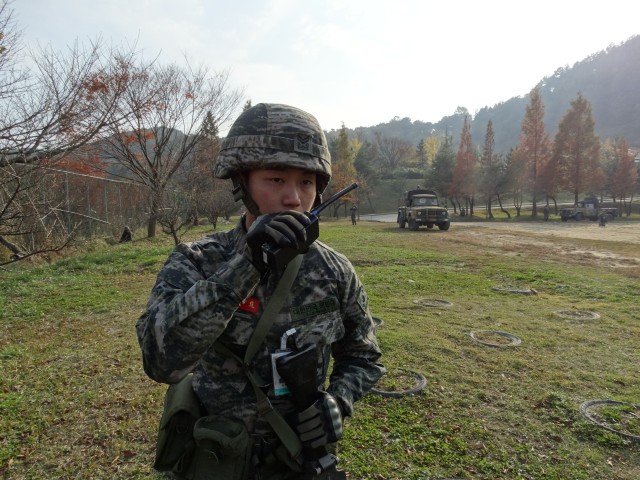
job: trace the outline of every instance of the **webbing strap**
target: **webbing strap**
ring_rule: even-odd
[[[301,464],[303,459],[302,454],[302,445],[298,436],[278,412],[274,409],[269,400],[260,387],[261,383],[256,376],[251,370],[248,365],[243,363],[242,359],[220,342],[215,342],[215,349],[220,353],[229,357],[235,358],[243,367],[243,369],[253,387],[256,397],[258,414],[267,420],[293,459]]]
[[[249,365],[274,322],[276,317],[283,305],[298,272],[302,261],[302,255],[297,255],[287,266],[284,271],[279,282],[258,322],[246,349],[243,364]]]
[[[295,279],[302,261],[302,255],[297,255],[287,266],[271,298],[257,323],[244,355],[244,360],[239,357],[221,342],[216,340],[214,346],[217,351],[225,355],[236,359],[243,367],[244,371],[253,387],[256,396],[258,413],[267,420],[293,459],[302,464],[302,445],[298,436],[278,412],[272,406],[267,396],[260,387],[260,383],[249,366],[252,360],[274,322],[276,316],[281,309]]]

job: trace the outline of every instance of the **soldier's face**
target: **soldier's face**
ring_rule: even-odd
[[[247,187],[252,198],[262,214],[274,213],[286,210],[307,211],[311,210],[316,197],[316,174],[299,168],[285,168],[281,169],[262,169],[249,171],[247,178]]]

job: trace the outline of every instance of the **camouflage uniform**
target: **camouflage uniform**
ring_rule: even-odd
[[[235,416],[243,419],[251,432],[256,414],[255,395],[238,362],[217,353],[211,345],[219,338],[237,353],[242,353],[264,308],[280,278],[270,274],[261,282],[260,274],[242,252],[246,247],[244,226],[240,224],[231,231],[213,234],[193,243],[178,245],[160,272],[144,314],[138,319],[137,332],[142,350],[145,372],[155,381],[174,384],[190,371],[194,371],[194,389],[208,412]],[[293,327],[297,332],[294,339],[297,348],[309,343],[322,344],[325,348],[318,369],[318,385],[324,385],[329,365],[329,353],[333,355],[334,363],[327,391],[337,397],[345,414],[350,415],[355,401],[368,391],[384,372],[383,367],[376,363],[381,354],[375,338],[375,326],[369,311],[367,296],[351,264],[345,257],[317,240],[305,255],[288,301],[278,316],[253,362],[254,371],[265,381],[272,378],[270,354],[278,350],[283,332]],[[274,397],[271,385],[269,395],[277,409],[286,412],[292,411],[293,407],[288,396]]]
[[[165,383],[175,383],[193,371],[193,388],[209,415],[218,414],[242,419],[251,433],[271,438],[275,436],[269,424],[257,415],[255,393],[238,361],[217,351],[214,344],[218,339],[241,358],[257,323],[281,277],[275,271],[263,276],[250,260],[243,218],[234,229],[209,235],[193,243],[177,245],[157,277],[146,310],[136,324],[145,371],[153,380]],[[271,354],[279,349],[283,333],[292,328],[297,329],[292,341],[298,349],[310,343],[322,346],[317,372],[317,383],[336,398],[345,417],[352,414],[354,402],[362,397],[384,373],[384,367],[376,362],[381,355],[375,336],[375,325],[368,307],[368,298],[351,264],[346,257],[317,240],[309,246],[289,295],[251,365],[254,372],[267,383],[264,389],[273,405],[285,417],[296,410],[289,395],[275,396],[272,381]],[[296,159],[296,154],[268,151],[274,163],[289,165],[295,162],[281,160],[283,155]],[[242,158],[232,143],[226,152],[227,157]],[[329,163],[318,167],[326,180],[331,176]],[[334,361],[328,382],[327,377],[331,355]],[[308,169],[308,162],[299,165]]]

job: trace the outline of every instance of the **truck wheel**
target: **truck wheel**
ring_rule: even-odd
[[[408,224],[410,230],[414,231],[418,230],[419,226],[415,220],[416,219],[409,219]]]
[[[583,219],[583,214],[580,212],[578,212],[575,216],[575,220],[578,221],[584,220]]]
[[[450,226],[450,222],[439,223],[438,226],[439,230],[444,231],[445,231],[449,230]]]
[[[397,221],[399,228],[404,229],[406,225],[406,220],[403,213],[401,212],[398,213]]]

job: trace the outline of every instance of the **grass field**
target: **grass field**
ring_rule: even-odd
[[[369,293],[372,313],[384,321],[377,332],[389,374],[379,385],[385,389],[402,389],[406,380],[398,367],[421,372],[428,384],[419,394],[395,398],[369,394],[358,404],[339,447],[340,465],[355,479],[635,479],[640,478],[640,444],[632,440],[640,435],[640,385],[638,375],[640,360],[640,263],[628,262],[619,267],[581,255],[550,255],[543,243],[570,245],[577,251],[604,251],[627,258],[640,255],[640,246],[604,240],[545,238],[543,232],[519,233],[514,238],[535,237],[535,245],[497,241],[492,229],[452,226],[451,231],[401,231],[393,225],[362,222],[354,228],[346,221],[322,223],[321,240],[350,257]],[[100,244],[51,264],[0,272],[0,477],[7,479],[151,479],[155,437],[165,388],[144,377],[134,327],[157,273],[171,248],[170,238],[119,245]],[[603,406],[596,417],[626,438],[585,419],[579,411],[584,401],[601,399],[626,403]],[[482,331],[506,332],[522,340],[518,346],[505,346],[504,337]],[[596,312],[597,320],[575,312]],[[473,339],[479,339],[500,344],[495,348]],[[567,311],[576,315],[558,316],[557,311]],[[445,301],[431,308],[429,300]],[[511,293],[510,288],[532,294]]]

